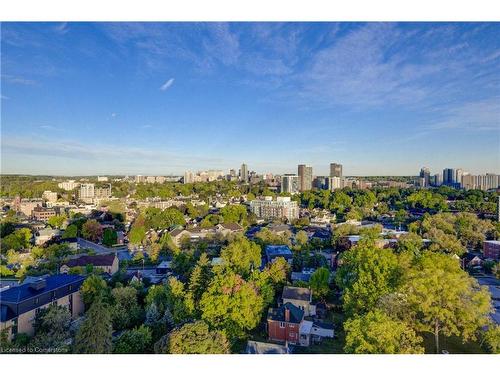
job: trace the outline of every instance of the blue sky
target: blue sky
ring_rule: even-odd
[[[460,167],[473,173],[500,172],[500,23],[177,23],[2,23],[1,28],[1,164],[3,173],[58,174],[177,174],[187,170],[239,168],[242,161],[258,172],[295,173],[299,163],[312,164],[315,175],[327,174],[329,162],[342,162],[346,175],[415,175],[421,166],[429,166],[434,174],[446,167]]]

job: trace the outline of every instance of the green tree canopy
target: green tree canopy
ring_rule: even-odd
[[[259,268],[261,264],[261,250],[260,246],[242,236],[237,238],[221,251],[221,256],[224,261],[224,265],[229,267],[241,275],[248,275],[252,268],[255,269]]]
[[[102,354],[111,353],[112,349],[112,323],[111,312],[108,305],[106,305],[100,298],[95,300],[86,315],[85,319],[77,331],[74,344],[74,353],[91,354]]]
[[[423,340],[405,323],[393,319],[379,310],[369,311],[366,315],[353,317],[344,323],[344,327],[346,334],[346,341],[344,349],[346,353],[361,354],[424,354],[424,349],[421,345]]]
[[[229,342],[224,332],[219,330],[210,330],[209,326],[204,321],[195,321],[197,322],[185,324],[181,327],[174,330],[169,334],[167,344],[165,349],[167,353],[176,354],[226,354],[230,353],[230,347]]]

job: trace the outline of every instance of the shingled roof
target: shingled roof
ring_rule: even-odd
[[[270,308],[268,311],[267,320],[280,321],[285,322],[285,311],[287,308],[290,312],[290,318],[289,323],[300,323],[302,320],[304,315],[304,311],[289,302],[278,308]]]
[[[295,287],[289,286],[285,286],[283,290],[282,297],[284,299],[298,300],[307,301],[311,301],[311,290],[307,288]]]
[[[114,254],[106,254],[104,255],[85,255],[78,258],[72,259],[64,263],[69,267],[76,267],[78,266],[83,267],[91,263],[94,266],[112,266],[116,255]]]

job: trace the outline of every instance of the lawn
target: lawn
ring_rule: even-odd
[[[478,342],[469,342],[463,343],[461,338],[455,336],[449,337],[440,336],[440,350],[445,350],[452,354],[486,354],[488,353],[480,346]],[[434,336],[430,334],[424,334],[424,345],[426,354],[434,354],[435,352]]]

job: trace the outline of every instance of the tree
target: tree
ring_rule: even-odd
[[[81,290],[83,301],[88,308],[96,299],[106,299],[109,294],[109,289],[105,281],[98,275],[93,274],[84,281],[82,285]]]
[[[220,214],[221,214],[225,223],[236,223],[246,225],[247,217],[247,210],[245,206],[237,204],[238,205],[228,205],[224,207],[220,210]]]
[[[133,287],[129,286],[127,287],[120,287],[114,288],[111,292],[114,302],[112,309],[112,319],[114,328],[119,330],[129,328],[133,326],[141,319],[142,311],[138,303],[137,296],[137,290]]]
[[[95,220],[88,220],[83,224],[82,229],[82,234],[84,238],[94,242],[97,242],[100,238],[102,234],[102,228],[100,224]]]
[[[142,325],[140,327],[129,330],[125,332],[121,335],[117,341],[113,352],[123,354],[137,354],[146,353],[150,352],[150,348],[152,340],[152,333],[149,327]]]
[[[107,228],[104,230],[102,243],[107,246],[111,246],[116,244],[117,242],[117,232],[114,230],[110,228]]]
[[[26,228],[22,228],[16,230],[12,233],[4,237],[1,242],[1,247],[3,252],[8,251],[6,250],[12,249],[18,251],[30,247],[30,242],[32,235],[30,229]]]
[[[280,290],[285,285],[287,281],[287,277],[290,271],[290,266],[286,260],[282,257],[278,257],[278,258],[266,266],[262,273],[266,275],[270,280],[275,290]]]
[[[420,236],[415,233],[409,232],[409,233],[401,235],[398,240],[397,245],[397,250],[399,253],[406,252],[415,255],[420,255],[421,251],[423,247],[423,240]]]
[[[260,246],[242,236],[232,242],[226,247],[222,249],[221,256],[224,261],[224,265],[232,268],[235,272],[244,276],[249,274],[249,272],[253,269],[259,268],[261,264],[261,250]]]
[[[416,330],[420,332],[428,332],[434,335],[436,352],[439,353],[439,335],[441,334],[448,337],[452,335],[460,336],[464,341],[470,340],[474,341],[478,330],[489,322],[489,316],[491,309],[490,295],[487,290],[460,268],[458,261],[445,254],[433,253],[425,253],[414,267],[408,273],[407,282],[402,286],[402,291],[406,296],[408,307],[407,316],[414,325]]]
[[[188,287],[188,298],[190,301],[193,310],[198,311],[199,309],[199,302],[203,294],[208,287],[212,276],[211,265],[206,253],[203,253],[200,257],[195,266],[190,276]]]
[[[406,323],[395,320],[379,310],[374,310],[362,316],[358,316],[350,319],[344,323],[344,327],[346,334],[346,341],[344,349],[346,353],[361,354],[423,354],[425,349],[421,346],[422,340]]]
[[[48,219],[48,224],[53,228],[60,228],[63,224],[66,219],[66,216],[64,215],[54,215]]]
[[[246,330],[250,330],[256,327],[260,319],[262,313],[264,301],[258,290],[253,282],[246,282],[241,276],[230,271],[227,271],[216,274],[207,290],[202,296],[200,304],[203,319],[216,329],[224,329],[230,337],[241,336]]]
[[[41,348],[56,348],[64,350],[66,344],[65,343],[70,337],[71,314],[65,306],[52,305],[47,308],[42,310],[36,315],[34,324],[35,336],[31,342],[31,346]]]
[[[187,298],[185,287],[184,283],[178,280],[174,277],[169,277],[169,278],[165,287],[165,304],[166,308],[172,315],[173,320],[174,324],[181,324],[190,318],[193,311],[192,310]]]
[[[196,321],[196,322],[186,324],[180,328],[173,330],[168,336],[165,351],[172,354],[230,354],[230,345],[225,333],[219,330],[215,330],[211,331],[206,323],[202,321]]]
[[[112,349],[112,321],[110,309],[101,299],[96,299],[88,311],[85,319],[76,333],[74,348],[74,353],[91,354],[104,354],[111,353]]]
[[[309,283],[315,297],[319,299],[324,300],[327,296],[330,290],[329,285],[330,273],[327,268],[321,267],[316,270],[311,276]]]
[[[298,232],[297,233],[295,237],[296,240],[298,245],[302,248],[303,247],[306,245],[309,239],[309,238],[306,232],[302,230]]]
[[[397,210],[394,216],[394,221],[395,225],[401,227],[401,225],[405,223],[408,217],[408,213],[403,209]]]
[[[373,242],[368,241],[360,244],[341,254],[341,264],[336,275],[336,283],[344,290],[343,299],[344,310],[348,316],[367,313],[375,307],[380,297],[393,292],[398,285],[400,274],[400,268],[397,256],[393,253],[391,249],[380,249],[376,247]]]
[[[136,226],[134,225],[128,234],[128,238],[131,244],[137,245],[142,244],[142,243],[145,238],[146,234],[146,230],[144,226]]]
[[[496,354],[500,354],[500,325],[496,324],[490,324],[485,331],[484,329],[483,331],[482,345],[491,353]]]
[[[78,227],[74,224],[70,224],[72,225],[67,226],[62,236],[62,238],[76,238],[78,233]]]

